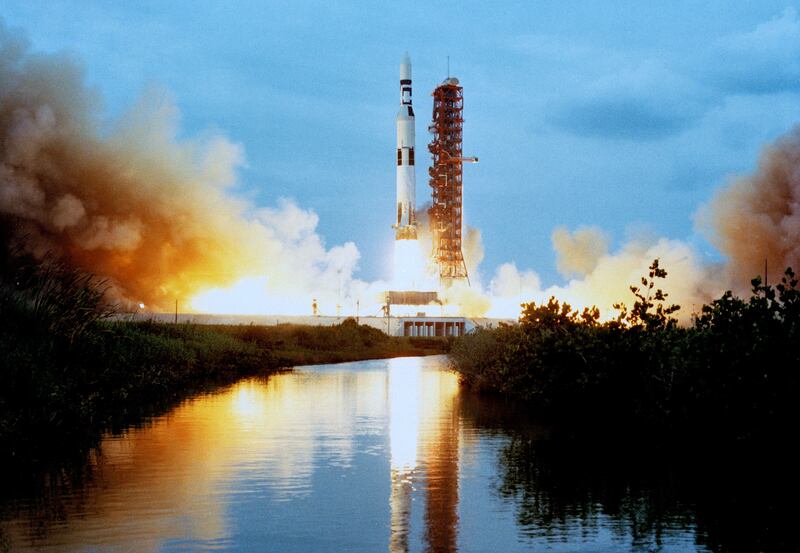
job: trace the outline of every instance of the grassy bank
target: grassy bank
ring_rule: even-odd
[[[789,268],[778,286],[765,286],[757,279],[753,281],[752,297],[743,301],[729,292],[702,308],[690,328],[679,327],[672,315],[679,308],[669,304],[656,282],[667,274],[655,262],[640,286],[631,287],[636,299],[631,310],[624,309],[617,320],[601,323],[595,308],[579,313],[553,299],[545,305],[525,304],[518,325],[479,331],[455,343],[450,358],[467,386],[521,400],[531,409],[555,421],[591,428],[598,422],[619,430],[647,430],[650,436],[673,435],[742,440],[761,439],[793,430],[800,419],[797,398],[800,387],[800,291],[797,279]]]
[[[103,430],[117,430],[160,412],[193,393],[231,382],[243,376],[268,374],[296,365],[442,353],[450,346],[446,341],[389,337],[376,329],[359,325],[351,319],[332,327],[282,325],[275,327],[172,324],[106,320],[111,311],[103,304],[103,283],[66,267],[42,267],[18,263],[16,267],[6,264],[0,286],[0,455],[6,460],[20,459],[27,462],[50,456],[54,452],[86,449],[95,443]]]
[[[327,326],[318,326],[287,324],[271,326],[241,325],[209,325],[205,327],[212,332],[217,332],[254,345],[263,351],[269,351],[275,356],[281,366],[288,366],[330,363],[409,356],[415,356],[437,354],[448,352],[453,339],[406,337],[390,337],[380,330],[366,325],[358,325],[354,319],[350,318],[337,325]]]

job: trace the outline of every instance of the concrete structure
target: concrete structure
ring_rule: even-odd
[[[472,321],[463,317],[400,317],[398,327],[402,329],[402,333],[396,335],[420,337],[435,337],[462,336],[476,327]]]

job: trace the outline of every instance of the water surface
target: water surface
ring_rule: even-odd
[[[716,470],[710,480],[699,462],[675,463],[664,456],[585,441],[561,441],[510,406],[461,392],[455,375],[445,370],[445,357],[426,357],[306,367],[265,379],[248,379],[220,391],[188,400],[167,414],[117,436],[108,435],[78,473],[52,473],[34,493],[2,502],[0,544],[13,551],[194,551],[215,550],[301,552],[364,551],[626,551],[780,550],[781,511],[751,474]]]

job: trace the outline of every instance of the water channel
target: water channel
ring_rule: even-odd
[[[259,551],[293,552],[378,551],[675,551],[780,550],[781,520],[774,495],[740,469],[698,468],[699,461],[684,463],[655,454],[574,440],[565,443],[509,405],[461,391],[444,357],[435,356],[304,367],[268,378],[244,380],[230,387],[186,401],[165,415],[118,435],[108,435],[87,462],[81,479],[54,478],[37,493],[0,503],[0,550],[20,551]]]

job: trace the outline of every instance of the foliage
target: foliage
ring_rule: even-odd
[[[620,303],[620,317],[601,324],[596,307],[579,312],[553,298],[543,305],[523,304],[518,325],[481,329],[456,342],[451,353],[452,362],[465,384],[480,390],[489,390],[524,400],[532,408],[565,421],[588,422],[602,420],[624,421],[628,427],[657,429],[667,432],[697,432],[743,439],[762,437],[768,432],[778,432],[798,416],[795,400],[799,387],[797,372],[800,363],[800,291],[795,273],[789,268],[778,286],[765,286],[755,278],[751,298],[743,301],[729,292],[704,307],[691,328],[681,328],[672,315],[680,308],[666,303],[668,295],[656,284],[668,274],[655,259],[640,286],[630,286],[635,299],[630,311]]]
[[[105,301],[104,297],[107,287],[106,281],[99,281],[92,275],[70,267],[62,263],[39,264],[23,258],[16,258],[7,261],[0,272],[0,309],[24,318],[27,324],[40,326],[43,331],[63,336],[72,342],[76,339],[95,323],[110,316],[115,309]]]
[[[636,286],[629,286],[636,299],[632,309],[629,314],[625,305],[621,303],[613,306],[620,311],[618,322],[625,322],[632,326],[643,326],[648,330],[658,330],[675,326],[677,321],[670,316],[681,308],[677,305],[664,305],[668,295],[659,288],[655,288],[657,279],[666,278],[667,273],[659,264],[659,259],[655,259],[650,266],[648,275],[641,278],[642,289]],[[655,312],[650,311],[655,307]]]
[[[449,341],[394,338],[350,319],[331,327],[281,325],[277,327],[171,324],[148,321],[135,322],[109,319],[112,309],[104,300],[105,284],[86,274],[63,265],[42,266],[14,256],[0,259],[0,410],[0,459],[33,457],[92,444],[104,429],[120,429],[158,412],[194,392],[230,382],[245,375],[266,374],[299,364],[320,363],[446,352]]]

